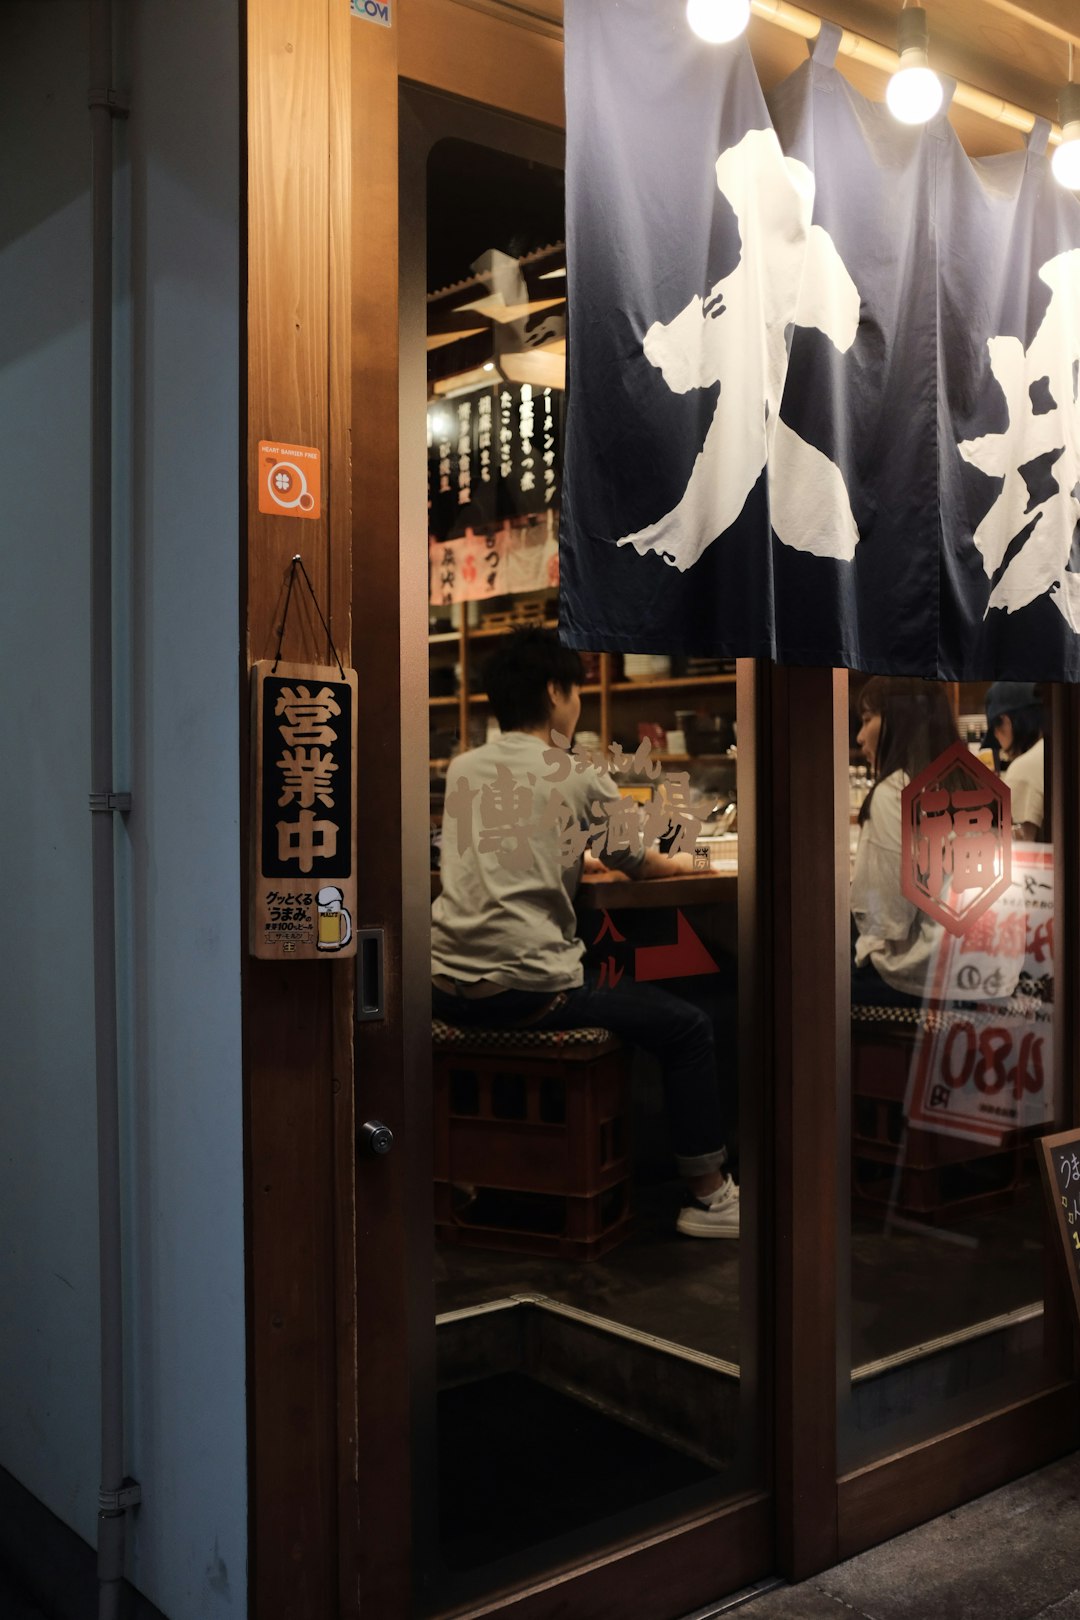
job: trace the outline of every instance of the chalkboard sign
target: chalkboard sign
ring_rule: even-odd
[[[1041,1138],[1039,1142],[1041,1171],[1052,1215],[1061,1240],[1075,1305],[1080,1316],[1080,1129]]]

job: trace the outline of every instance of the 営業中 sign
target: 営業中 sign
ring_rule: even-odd
[[[265,660],[252,670],[253,805],[250,951],[258,957],[281,959],[355,955],[354,919],[356,904],[356,676],[354,670]]]

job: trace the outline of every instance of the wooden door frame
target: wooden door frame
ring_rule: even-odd
[[[403,560],[399,544],[398,85],[404,79],[556,128],[562,123],[560,39],[453,0],[398,3],[390,30],[349,16],[348,0],[246,0],[248,127],[247,391],[244,406],[246,550],[241,569],[243,673],[274,644],[289,557],[301,549],[343,657],[385,674],[360,686],[360,922],[386,929],[386,1018],[357,1027],[349,965],[243,963],[251,1611],[255,1620],[367,1615],[400,1620],[409,1612],[411,1548],[399,1531],[412,1498],[414,1389],[402,1347],[426,1342],[429,1283],[410,1285],[409,1263],[430,1244],[430,1125],[408,1080],[427,1060],[427,842],[420,837],[421,767],[402,750],[402,727],[426,709],[426,662],[408,654],[422,562]],[[759,793],[772,808],[774,904],[755,921],[752,950],[772,952],[775,1095],[773,1189],[775,1236],[775,1508],[762,1493],[487,1606],[487,1611],[541,1620],[573,1579],[594,1616],[644,1614],[658,1582],[688,1607],[755,1574],[775,1535],[781,1573],[798,1580],[1077,1443],[1075,1383],[838,1479],[836,1433],[838,1218],[847,1143],[835,1103],[846,1060],[846,852],[838,832],[847,788],[836,741],[847,734],[835,672],[774,669],[761,672]],[[316,524],[258,514],[253,447],[261,437],[321,446],[325,457],[326,515]],[[357,1120],[384,1117],[399,1136],[398,1150],[378,1164],[357,1161]],[[1077,780],[1078,694],[1061,697],[1067,744],[1055,791]],[[1073,797],[1065,914],[1076,939],[1080,822]],[[295,619],[283,655],[321,658],[327,650]],[[1076,1053],[1077,960],[1066,982],[1069,1053]],[[821,951],[821,918],[833,916],[835,950]],[[806,859],[807,851],[831,848],[835,861]],[[372,1241],[390,1229],[397,1235],[389,1251]]]

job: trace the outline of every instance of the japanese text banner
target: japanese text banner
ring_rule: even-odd
[[[755,657],[939,678],[1080,679],[1080,400],[1080,201],[1052,181],[1041,124],[1024,150],[973,163],[942,114],[924,129],[909,129],[854,91],[832,65],[840,31],[824,23],[811,60],[765,98],[744,40],[718,50],[695,38],[677,6],[626,0],[617,7],[567,0],[569,387],[562,516],[562,634],[573,646]]]

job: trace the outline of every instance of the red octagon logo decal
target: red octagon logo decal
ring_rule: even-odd
[[[950,932],[961,936],[1011,885],[1012,824],[1009,789],[959,740],[908,783],[902,794],[901,889],[906,898]]]

